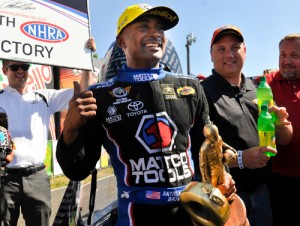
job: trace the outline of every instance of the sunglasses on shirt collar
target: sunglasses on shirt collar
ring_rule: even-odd
[[[11,71],[15,71],[14,72],[19,70],[20,66],[23,71],[28,71],[30,67],[30,64],[19,64],[21,65],[17,64],[11,64],[13,65],[8,65],[7,68],[9,67]]]

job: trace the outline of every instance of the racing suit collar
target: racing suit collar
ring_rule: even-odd
[[[121,69],[120,69],[117,77],[117,81],[123,82],[136,83],[148,82],[156,80],[160,80],[164,78],[166,74],[161,64],[159,68],[145,69],[132,69],[127,67],[127,65],[123,65]]]

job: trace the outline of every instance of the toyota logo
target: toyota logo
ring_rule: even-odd
[[[128,109],[131,111],[137,111],[143,108],[144,105],[143,102],[139,101],[133,101],[135,102],[130,102],[132,103],[128,104]]]

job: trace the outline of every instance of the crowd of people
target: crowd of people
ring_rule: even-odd
[[[250,225],[260,226],[294,225],[297,208],[291,207],[300,201],[296,193],[300,187],[300,155],[298,151],[300,144],[300,124],[297,118],[300,112],[300,34],[288,34],[279,43],[279,70],[265,75],[273,91],[275,106],[269,109],[276,114],[276,149],[266,146],[260,147],[257,129],[258,110],[256,92],[256,86],[253,81],[244,75],[243,68],[246,58],[246,39],[239,28],[232,25],[225,25],[216,29],[212,35],[210,50],[213,67],[211,76],[198,78],[190,75],[176,74],[166,70],[160,62],[165,50],[167,41],[165,31],[175,27],[179,21],[179,15],[170,8],[163,6],[153,7],[147,4],[136,4],[127,7],[117,20],[116,41],[125,54],[126,62],[114,77],[108,81],[90,85],[90,72],[86,71],[82,77],[81,84],[74,82],[74,89],[64,90],[39,90],[35,92],[26,89],[29,63],[3,60],[3,73],[7,76],[9,84],[0,94],[0,106],[8,114],[9,130],[16,147],[11,161],[7,166],[7,174],[3,196],[6,209],[4,217],[4,225],[17,225],[21,207],[26,225],[48,225],[51,212],[49,179],[43,163],[45,155],[49,121],[51,114],[68,107],[62,133],[58,140],[56,156],[64,174],[72,180],[84,180],[94,168],[101,155],[101,145],[105,148],[109,155],[117,181],[118,193],[118,219],[115,225],[159,225],[186,226],[196,224],[182,206],[179,200],[180,194],[191,181],[201,181],[199,150],[205,139],[203,132],[204,126],[212,123],[217,127],[224,142],[237,151],[237,157],[228,162],[229,171],[224,171],[224,180],[215,185],[231,204],[236,193],[243,200]],[[96,49],[93,39],[87,42],[87,48]],[[263,152],[273,152],[276,157],[269,157]]]

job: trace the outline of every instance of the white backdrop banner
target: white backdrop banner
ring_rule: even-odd
[[[88,8],[88,0],[0,0],[0,58],[33,63],[79,69],[93,69],[92,54],[90,49],[85,48],[85,43],[90,36],[90,28]]]

